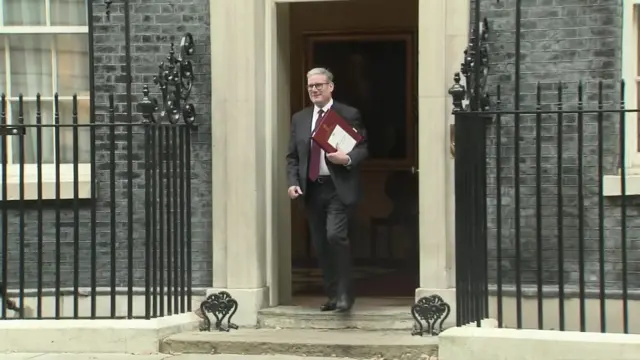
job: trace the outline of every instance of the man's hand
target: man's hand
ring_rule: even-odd
[[[292,186],[288,188],[288,194],[291,199],[295,199],[299,196],[303,194],[299,186]]]
[[[327,155],[327,159],[333,163],[339,165],[347,165],[349,162],[350,158],[344,152],[340,151],[336,151],[336,152],[328,154]]]

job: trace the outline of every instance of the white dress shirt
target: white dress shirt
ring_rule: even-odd
[[[322,109],[323,111],[323,116],[329,111],[333,104],[333,99],[331,99],[323,108],[319,108],[318,106],[314,106],[314,109],[312,117],[311,128],[312,133],[315,128],[316,123],[318,119],[318,112]],[[325,155],[325,151],[321,149],[321,154],[319,174],[321,176],[326,176],[330,175],[330,173],[326,163]]]

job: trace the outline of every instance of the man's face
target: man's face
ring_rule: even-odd
[[[322,106],[326,105],[329,101],[334,87],[333,83],[328,81],[327,77],[324,75],[312,75],[314,76],[308,77],[307,86],[308,93],[311,100],[315,105]]]

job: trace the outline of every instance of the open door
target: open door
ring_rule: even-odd
[[[413,297],[419,281],[418,181],[416,169],[417,159],[417,71],[416,34],[411,30],[394,31],[321,33],[305,34],[305,68],[326,67],[335,75],[334,99],[360,109],[368,133],[370,157],[362,167],[363,199],[352,224],[351,237],[356,292],[358,296],[400,296]],[[293,216],[294,225],[292,234],[293,294],[322,295],[321,278],[309,237],[304,214],[298,213]],[[304,93],[305,106],[311,105]]]

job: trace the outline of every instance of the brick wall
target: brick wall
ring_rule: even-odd
[[[541,82],[543,109],[550,109],[557,98],[557,83],[562,80],[565,108],[576,109],[578,82],[583,80],[586,107],[596,108],[598,80],[604,81],[605,102],[612,107],[619,101],[618,82],[621,75],[621,1],[614,0],[523,0],[522,15],[520,102],[522,110],[536,107],[536,84]],[[543,282],[554,285],[558,282],[557,171],[557,154],[561,153],[562,160],[564,205],[560,212],[564,220],[564,282],[575,286],[578,281],[578,256],[579,236],[577,116],[564,116],[562,150],[557,147],[558,130],[555,115],[542,116],[542,202]],[[481,5],[482,16],[488,18],[492,32],[490,36],[490,92],[494,101],[498,84],[501,85],[503,109],[513,109],[514,88],[515,30],[515,0],[483,1]],[[520,166],[522,271],[523,284],[536,282],[536,195],[535,116],[521,116],[520,156],[517,160]],[[599,286],[598,248],[599,244],[597,153],[598,148],[597,119],[595,115],[584,115],[584,208],[585,279],[590,287]],[[500,264],[504,283],[514,283],[515,275],[515,169],[513,116],[503,116],[501,151],[502,239],[503,259]],[[605,199],[605,255],[607,288],[621,288],[621,232],[619,200]],[[491,126],[488,146],[490,241],[491,250],[490,275],[495,282],[497,264],[495,260],[496,236],[496,149],[495,126]],[[627,213],[629,277],[631,287],[640,287],[640,278],[634,275],[640,271],[638,246],[640,221],[638,207],[630,205]],[[616,174],[618,166],[618,115],[605,117],[603,130],[604,174]]]
[[[196,52],[193,58],[196,80],[190,100],[196,105],[198,129],[192,135],[192,232],[193,286],[211,286],[211,235],[211,152],[209,4],[209,0],[185,0],[178,3],[160,0],[135,0],[131,2],[131,44],[134,112],[137,101],[141,98],[143,85],[148,84],[153,94],[159,97],[158,90],[151,80],[158,70],[158,65],[168,54],[170,41],[178,43],[185,32],[192,32],[196,45]],[[126,106],[125,71],[124,9],[120,1],[115,1],[111,7],[111,19],[107,20],[103,0],[93,0],[94,8],[94,60],[96,103],[96,122],[107,122],[108,93],[116,93],[117,122],[129,121],[124,114]],[[109,138],[103,128],[96,136],[98,197],[97,202],[97,225],[98,286],[108,286],[110,277],[109,178],[108,154]],[[127,260],[128,210],[127,206],[126,137],[118,134],[116,166],[117,260],[117,286],[127,286]],[[144,147],[142,135],[138,132],[134,137],[133,160],[134,178],[134,286],[144,286],[144,163]],[[44,287],[53,287],[55,276],[55,233],[56,229],[54,205],[46,202],[43,213],[44,223],[43,229]],[[25,214],[25,273],[26,287],[36,287],[37,236],[37,214],[34,203],[29,202]],[[73,285],[74,215],[70,204],[61,212],[62,262],[62,287]],[[90,213],[88,203],[83,201],[79,218],[80,286],[90,286]],[[18,284],[19,236],[18,221],[19,210],[9,209],[10,260],[9,285],[15,288]],[[136,114],[133,121],[141,121],[141,117]]]

